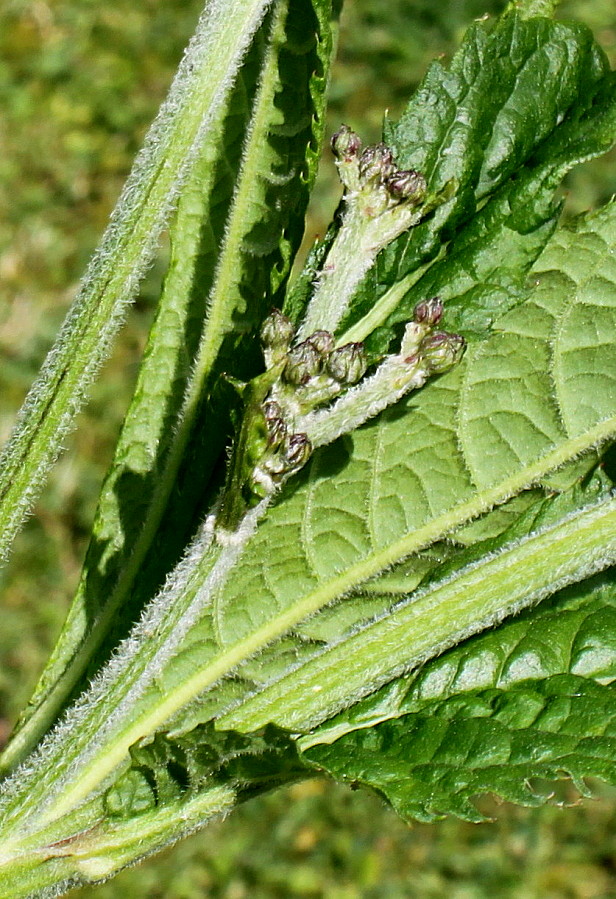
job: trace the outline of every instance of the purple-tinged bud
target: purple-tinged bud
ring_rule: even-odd
[[[362,182],[367,183],[372,181],[378,183],[385,182],[387,178],[393,174],[395,170],[392,152],[383,142],[375,145],[369,146],[363,151],[359,159],[359,174]]]
[[[363,376],[367,368],[367,357],[362,343],[350,343],[333,350],[327,362],[327,371],[335,380],[344,385],[351,385],[357,383]]]
[[[439,297],[434,297],[417,304],[414,310],[413,319],[415,323],[433,326],[439,323],[443,314],[443,304]]]
[[[267,400],[263,405],[263,411],[266,421],[270,421],[276,419],[283,418],[283,410],[279,403],[274,400]]]
[[[447,371],[460,360],[465,347],[465,340],[459,335],[442,332],[437,332],[426,337],[420,346],[420,358],[431,374],[440,374]]]
[[[331,144],[332,150],[337,159],[349,160],[358,155],[362,145],[360,137],[346,125],[342,125],[338,132],[334,134],[331,140]]]
[[[415,204],[419,204],[424,200],[427,190],[427,185],[426,180],[423,174],[414,170],[402,170],[394,171],[386,180],[386,186],[389,193],[392,198],[399,201],[408,201],[412,200]]]
[[[306,384],[313,377],[319,373],[322,363],[322,355],[310,341],[306,340],[294,347],[288,354],[288,358],[286,366],[283,373],[284,379],[290,384],[296,386],[301,386]]]
[[[263,322],[261,329],[261,340],[264,347],[269,349],[285,351],[290,346],[295,334],[295,329],[291,321],[277,309],[273,309]]]
[[[305,465],[312,453],[312,445],[306,434],[302,433],[291,434],[286,443],[285,450],[285,457],[289,470],[296,471]]]
[[[282,445],[287,436],[287,427],[283,419],[278,417],[266,419],[268,437],[267,441],[269,449],[276,449]]]
[[[335,343],[333,336],[330,332],[323,330],[317,330],[306,339],[322,356],[326,356],[333,350]]]

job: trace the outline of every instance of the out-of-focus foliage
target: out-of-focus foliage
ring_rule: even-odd
[[[0,439],[4,437],[72,296],[81,272],[101,233],[145,131],[165,93],[202,5],[201,0],[107,0],[6,0],[0,7]],[[564,897],[584,899],[616,895],[616,819],[607,800],[564,815],[557,810],[499,809],[495,825],[465,825],[454,821],[408,829],[375,798],[311,782],[250,803],[226,822],[166,854],[157,863],[129,872],[92,894],[103,898],[127,895],[181,899],[205,895],[232,899],[298,896],[337,899],[356,897]],[[17,545],[10,567],[0,575],[4,596],[0,636],[0,738],[27,695],[58,630],[77,579],[99,487],[129,395],[160,280],[162,261],[150,274],[78,430]],[[346,0],[329,110],[330,132],[344,120],[367,140],[378,139],[384,111],[396,118],[431,58],[450,54],[471,18],[503,9],[504,0]],[[575,212],[602,203],[612,191],[616,157],[613,153],[570,177],[568,210]],[[614,64],[616,60],[616,9],[613,0],[564,0],[558,16],[574,15],[592,27]],[[325,228],[339,193],[333,166],[327,158],[318,182],[308,225],[307,242]]]

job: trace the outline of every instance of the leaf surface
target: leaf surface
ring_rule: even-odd
[[[351,329],[352,339],[359,339],[353,329],[362,315],[381,316],[385,323],[370,339],[369,346],[380,352],[391,342],[392,325],[409,318],[418,293],[414,290],[406,303],[390,293],[392,284],[407,278],[412,287],[428,266],[426,288],[417,298],[424,299],[434,288],[428,267],[445,243],[453,241],[444,264],[461,276],[457,237],[462,247],[473,238],[483,240],[485,252],[477,278],[471,268],[466,270],[467,290],[473,282],[479,295],[491,286],[486,274],[491,268],[497,281],[492,290],[514,289],[511,303],[526,271],[515,258],[502,264],[507,255],[495,252],[496,266],[490,266],[490,242],[507,240],[515,254],[526,253],[529,267],[542,248],[556,219],[552,191],[569,165],[609,148],[615,139],[613,122],[601,126],[592,106],[600,99],[609,70],[604,55],[584,26],[541,19],[525,20],[512,13],[496,22],[478,22],[467,31],[463,43],[446,69],[440,62],[433,63],[398,124],[386,123],[385,140],[394,148],[399,166],[424,172],[431,190],[440,190],[451,180],[457,186],[453,197],[423,223],[401,237],[382,253],[357,296],[343,330]],[[594,123],[594,149],[580,146],[589,123]],[[550,162],[547,148],[562,130],[564,139]],[[523,186],[516,183],[520,177],[538,197],[529,205]],[[493,197],[497,205],[496,217],[480,207]],[[493,303],[483,303],[485,328],[485,312],[497,309]],[[461,296],[457,284],[446,296]],[[438,274],[435,278],[441,290],[446,280]],[[537,98],[536,83],[542,83],[541,98]]]
[[[613,783],[616,773],[616,697],[613,689],[584,678],[565,675],[524,683],[508,689],[479,691],[427,705],[424,711],[355,732],[328,746],[309,749],[308,758],[340,779],[369,785],[383,794],[403,817],[429,822],[451,813],[471,822],[485,820],[471,800],[487,791],[522,805],[538,805],[550,799],[549,793],[533,780],[538,779],[552,781],[570,776],[581,793],[590,794],[583,778],[596,777]]]

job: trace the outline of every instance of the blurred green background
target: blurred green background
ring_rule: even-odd
[[[74,295],[80,274],[97,242],[146,129],[166,91],[201,8],[201,0],[12,0],[1,0],[0,13],[0,440],[7,437],[15,414]],[[153,899],[305,897],[330,899],[424,897],[541,899],[599,899],[616,896],[616,790],[598,786],[598,798],[578,805],[572,792],[559,798],[576,808],[517,809],[485,799],[482,806],[495,822],[473,826],[451,820],[435,825],[405,825],[375,796],[312,780],[249,803],[224,821],[95,890],[80,890],[83,897]],[[0,634],[0,743],[30,691],[60,627],[78,577],[99,487],[129,398],[160,283],[161,268],[153,266],[79,425],[19,540],[8,568],[0,574],[3,598]],[[368,140],[378,139],[384,110],[396,117],[432,57],[449,56],[472,18],[502,9],[504,0],[346,0],[330,99],[329,134],[344,120]],[[568,215],[604,202],[616,189],[616,153],[573,174],[566,186]],[[612,0],[570,0],[561,5],[560,15],[580,18],[590,26],[616,64],[616,3]],[[306,229],[308,241],[324,229],[339,195],[331,159],[324,159]]]

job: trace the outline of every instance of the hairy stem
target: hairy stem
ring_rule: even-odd
[[[83,284],[60,333],[19,414],[18,421],[0,459],[0,560],[6,557],[15,534],[38,495],[48,471],[60,452],[62,443],[107,352],[142,275],[153,256],[160,235],[195,158],[202,137],[229,92],[251,38],[271,0],[236,0],[231,5],[223,0],[209,3],[169,94],[138,158],[100,245],[86,273]]]

